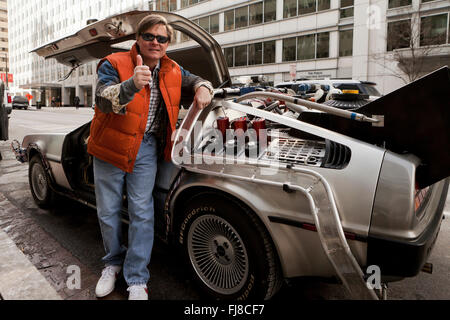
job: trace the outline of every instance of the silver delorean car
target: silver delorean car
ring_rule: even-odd
[[[384,286],[370,285],[368,267],[375,266],[380,272],[380,284],[416,276],[425,266],[439,232],[450,175],[450,138],[449,125],[450,77],[448,68],[442,68],[402,88],[354,110],[345,110],[301,99],[269,87],[231,87],[230,76],[221,48],[211,35],[194,23],[174,13],[156,12],[166,17],[176,31],[187,35],[191,39],[182,45],[175,43],[169,47],[168,55],[189,71],[211,81],[216,89],[212,103],[201,111],[192,107],[181,113],[178,130],[173,138],[172,163],[160,161],[154,194],[155,204],[155,227],[157,235],[180,253],[201,291],[216,300],[271,299],[285,279],[297,277],[334,278],[341,282],[355,299],[378,299],[383,297]],[[29,134],[14,148],[19,161],[28,161],[30,188],[35,201],[42,209],[51,206],[55,195],[62,195],[95,208],[95,193],[91,155],[87,151],[90,123],[66,134]],[[132,11],[91,23],[76,33],[33,50],[38,55],[75,68],[82,64],[131,47],[137,24],[150,11]],[[123,214],[127,217],[125,196]],[[182,105],[189,107],[189,100]]]

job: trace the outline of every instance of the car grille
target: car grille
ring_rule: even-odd
[[[333,169],[342,169],[346,167],[350,160],[351,156],[351,150],[347,147],[338,143],[328,140],[326,142],[320,141],[305,140],[292,138],[285,138],[281,137],[273,140],[260,158],[261,160],[274,161],[296,165],[303,165],[328,168]]]
[[[270,161],[277,161],[285,163],[305,165],[319,167],[322,165],[326,152],[325,142],[309,141],[299,139],[287,138],[277,138],[272,141],[260,159]]]

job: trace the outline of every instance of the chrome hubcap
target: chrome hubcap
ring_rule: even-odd
[[[212,215],[204,215],[195,220],[189,229],[188,238],[188,250],[190,259],[197,274],[206,285],[211,289],[221,294],[232,294],[238,292],[244,285],[249,273],[249,265],[247,252],[242,240],[234,228],[225,220],[219,217]]]
[[[47,192],[47,185],[45,176],[45,172],[40,164],[35,164],[33,167],[32,175],[32,179],[33,185],[32,185],[34,193],[39,200],[44,200],[46,196]]]

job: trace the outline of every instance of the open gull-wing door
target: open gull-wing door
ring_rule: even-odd
[[[168,55],[186,69],[195,74],[212,82],[215,88],[224,83],[231,84],[230,77],[224,56],[219,45],[209,33],[191,21],[181,16],[172,13],[155,11],[131,11],[106,18],[106,19],[88,25],[74,34],[44,45],[33,50],[38,55],[47,58],[54,58],[59,62],[71,67],[75,67],[89,61],[102,58],[111,53],[125,50],[119,44],[127,41],[134,40],[138,24],[140,20],[151,13],[156,13],[165,17],[174,29],[187,35],[198,43],[198,45],[171,51],[169,45]]]
[[[381,145],[388,149],[397,153],[411,153],[420,158],[421,163],[416,172],[416,182],[423,188],[450,176],[450,108],[449,104],[450,98],[450,71],[448,67],[443,67],[413,82],[371,102],[354,111],[370,116],[384,116],[384,126],[373,126],[369,123],[352,121],[344,118],[325,113],[302,113],[299,119],[371,143]]]

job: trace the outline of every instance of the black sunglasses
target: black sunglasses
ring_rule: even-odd
[[[153,41],[156,37],[157,42],[161,44],[162,44],[166,43],[169,39],[168,37],[159,35],[155,35],[150,33],[145,33],[140,36],[146,41]]]

